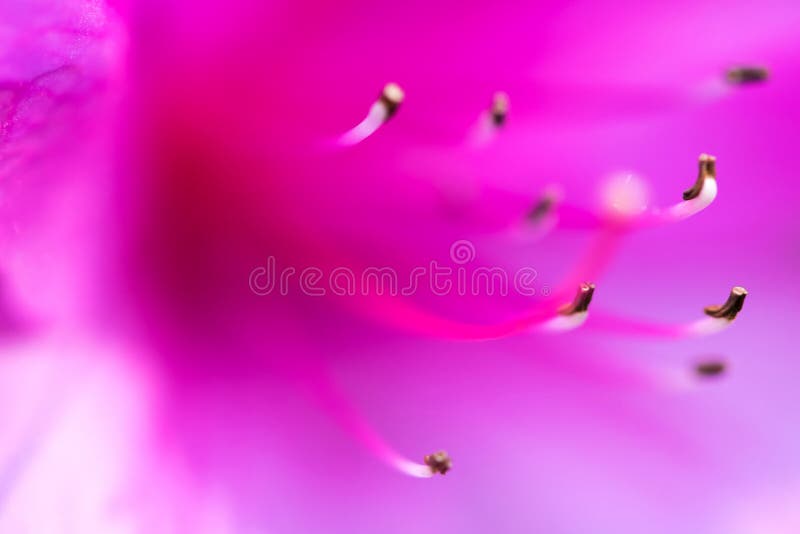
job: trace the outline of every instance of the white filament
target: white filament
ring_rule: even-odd
[[[412,461],[401,457],[396,457],[391,462],[396,469],[410,476],[420,478],[431,478],[434,474],[430,466],[418,463]]]
[[[559,315],[540,325],[540,329],[543,331],[553,333],[559,333],[573,330],[581,326],[586,320],[589,312],[578,312],[567,315]]]
[[[352,146],[361,142],[376,132],[381,125],[387,120],[389,113],[386,104],[380,100],[373,103],[366,117],[357,125],[342,135],[339,139],[339,145]]]
[[[707,318],[700,319],[686,326],[686,334],[693,336],[702,336],[714,334],[722,331],[728,328],[733,321],[727,318],[723,318],[705,317]]]
[[[716,197],[718,192],[716,179],[712,177],[706,177],[703,182],[700,194],[696,197],[673,206],[667,210],[666,215],[668,219],[679,220],[689,217],[701,211],[710,205]]]

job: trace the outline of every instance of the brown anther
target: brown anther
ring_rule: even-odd
[[[558,201],[557,195],[550,193],[545,193],[537,201],[528,213],[527,219],[533,222],[538,222],[552,212],[555,208]]]
[[[742,309],[745,299],[747,295],[747,291],[743,287],[737,286],[732,289],[728,298],[724,304],[711,306],[704,308],[705,313],[710,316],[716,318],[723,318],[732,321]]]
[[[767,80],[769,76],[769,72],[766,68],[758,66],[740,66],[729,69],[726,74],[726,78],[729,83],[737,85],[755,84],[763,82]]]
[[[707,178],[716,178],[716,157],[706,154],[701,154],[699,157],[699,170],[697,179],[693,186],[682,194],[685,202],[699,196],[702,190],[704,183]]]
[[[578,313],[587,312],[592,299],[595,288],[595,285],[591,283],[582,283],[579,288],[573,302],[560,308],[558,311],[559,314],[568,316]]]
[[[382,103],[386,110],[386,118],[387,120],[395,114],[402,103],[405,96],[404,92],[400,86],[394,83],[388,83],[384,88],[379,98],[379,102]]]
[[[725,362],[717,360],[711,360],[707,361],[701,362],[696,365],[695,370],[698,375],[705,377],[713,377],[721,375],[726,371],[726,366]]]
[[[502,126],[505,123],[509,109],[509,99],[507,94],[503,92],[496,92],[493,97],[491,109],[491,118],[494,125],[498,127]]]
[[[444,451],[439,451],[424,457],[424,463],[429,466],[433,474],[438,473],[444,475],[452,468],[452,461],[448,454]]]

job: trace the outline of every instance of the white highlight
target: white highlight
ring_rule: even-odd
[[[578,312],[568,315],[559,315],[540,325],[540,329],[543,331],[553,333],[559,333],[573,330],[583,325],[588,316],[588,312]]]
[[[628,217],[633,217],[644,213],[647,208],[649,200],[649,191],[646,182],[637,175],[630,173],[613,176],[605,182],[602,192],[603,204],[607,212],[613,216]]]

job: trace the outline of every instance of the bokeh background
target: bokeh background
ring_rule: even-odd
[[[0,17],[0,533],[622,533],[792,534],[800,531],[800,472],[796,336],[800,234],[796,218],[800,63],[800,7],[790,1],[558,2],[336,2],[249,0],[3,0]],[[536,268],[540,287],[554,287],[588,256],[605,229],[554,229],[542,237],[525,220],[543,190],[556,184],[570,204],[602,213],[614,177],[633,176],[650,208],[673,204],[694,181],[699,153],[716,155],[719,196],[709,208],[683,222],[623,233],[601,262],[592,309],[644,321],[679,323],[693,320],[738,284],[750,291],[745,309],[730,329],[711,337],[671,340],[615,334],[586,326],[557,336],[526,330],[499,340],[465,341],[413,330],[387,318],[384,300],[253,294],[247,277],[271,255],[283,266],[390,266],[402,272],[434,260],[447,263],[452,242],[465,238],[475,245],[477,265]],[[402,301],[433,316],[477,325],[500,323],[541,304],[541,298],[435,295],[423,291]],[[347,422],[349,416],[413,461],[442,448],[453,457],[453,471],[430,479],[411,478],[386,464]],[[361,120],[387,82],[399,83],[406,95],[398,113],[362,142],[345,148],[334,141]],[[471,137],[497,91],[507,92],[511,107],[505,125],[477,147]],[[766,67],[770,77],[761,84],[728,83],[725,72],[739,64]],[[693,371],[698,361],[726,361],[724,375],[704,380]],[[325,401],[332,382],[342,405]]]

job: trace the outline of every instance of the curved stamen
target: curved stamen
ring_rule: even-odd
[[[698,176],[692,187],[683,193],[683,201],[670,207],[662,209],[652,209],[641,214],[627,217],[601,215],[585,209],[560,203],[557,208],[559,227],[575,229],[595,229],[611,225],[627,229],[638,229],[651,227],[682,220],[698,213],[708,207],[714,200],[718,193],[716,177],[716,158],[707,154],[701,154],[699,158],[699,169]]]
[[[396,83],[388,83],[384,88],[377,100],[370,108],[368,114],[360,123],[340,137],[339,144],[347,146],[351,146],[359,143],[377,131],[378,128],[396,114],[405,97],[404,91]]]
[[[735,319],[737,315],[742,309],[747,293],[746,289],[740,286],[737,286],[732,289],[726,302],[721,305],[715,305],[704,308],[705,313],[711,317],[730,320],[731,321]]]
[[[565,331],[572,330],[581,326],[587,320],[589,306],[593,297],[595,289],[595,285],[591,283],[581,283],[574,299],[570,304],[562,306],[558,311],[558,316],[554,318],[542,325],[542,330],[557,331]]]
[[[710,335],[724,330],[730,326],[742,308],[747,292],[744,288],[737,286],[732,289],[727,301],[723,304],[704,308],[707,317],[686,324],[668,325],[654,323],[604,314],[595,314],[590,327],[617,334],[679,339]]]
[[[540,303],[520,317],[492,324],[467,323],[441,317],[402,301],[376,297],[371,302],[369,309],[370,317],[383,319],[386,323],[417,333],[445,339],[472,341],[497,339],[530,331],[535,328],[545,332],[555,333],[575,329],[586,320],[586,311],[568,315],[561,314],[554,299]],[[560,292],[555,298],[563,297]]]
[[[726,73],[726,78],[729,83],[736,85],[756,84],[766,81],[769,77],[769,71],[765,67],[757,66],[739,66],[729,69]]]
[[[354,439],[360,443],[372,454],[391,468],[403,474],[418,478],[429,478],[438,473],[444,474],[453,466],[450,458],[443,451],[424,457],[424,463],[415,462],[402,455],[387,443],[352,406],[337,389],[333,383],[325,376],[314,376],[311,382],[314,393],[325,409]]]

